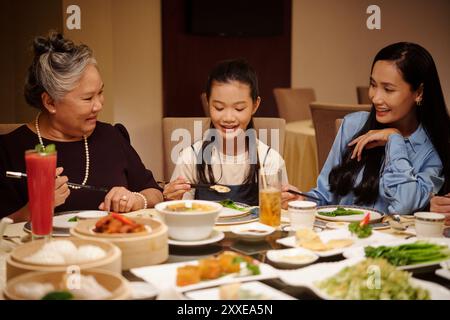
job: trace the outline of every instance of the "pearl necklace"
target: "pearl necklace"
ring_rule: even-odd
[[[87,137],[83,135],[85,151],[86,158],[86,162],[85,175],[82,183],[80,184],[84,186],[87,182],[89,175],[89,163],[90,165],[89,150],[88,146]],[[39,126],[39,118],[41,113],[39,112],[35,120],[35,127],[37,132],[39,143],[45,148],[40,131]],[[68,185],[70,189],[79,189],[82,187],[78,186]]]

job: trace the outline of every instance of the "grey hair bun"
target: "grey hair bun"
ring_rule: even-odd
[[[87,65],[97,63],[93,56],[92,51],[88,46],[82,44],[77,45],[69,39],[65,39],[63,35],[55,31],[51,31],[46,37],[39,36],[34,39],[33,43],[34,57],[27,74],[24,90],[24,95],[26,100],[29,105],[40,109],[44,107],[42,101],[42,93],[46,92],[55,100],[61,99],[66,94],[76,86],[84,71]]]
[[[68,53],[73,52],[75,45],[71,40],[64,39],[63,35],[55,31],[51,31],[47,37],[38,36],[34,40],[33,46],[35,55],[38,56],[48,52],[59,52],[63,53],[67,52]]]

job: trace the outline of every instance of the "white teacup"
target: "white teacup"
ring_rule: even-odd
[[[291,226],[291,230],[295,231],[302,228],[311,229],[312,231],[314,224],[315,218],[317,210],[317,205],[315,202],[307,201],[292,201],[288,203],[288,212]]]
[[[417,212],[414,214],[415,218],[415,225],[416,233],[418,237],[443,237],[443,230],[444,226],[445,216],[441,214],[430,212]]]

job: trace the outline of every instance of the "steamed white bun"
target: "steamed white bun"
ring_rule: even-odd
[[[109,298],[111,296],[110,292],[96,281],[95,277],[91,275],[87,276],[83,275],[80,275],[80,282],[78,288],[68,288],[66,283],[64,286],[64,289],[69,290],[73,294],[75,299],[90,300],[101,300]]]
[[[26,282],[28,283],[20,283],[15,286],[14,289],[16,293],[17,294],[26,299],[33,300],[38,300],[50,292],[55,290],[54,286],[50,283]]]
[[[106,252],[100,247],[93,245],[83,245],[77,248],[70,240],[59,240],[47,243],[39,250],[35,253],[23,259],[27,262],[37,264],[53,265],[60,264],[77,264],[100,259],[106,256]]]
[[[97,246],[91,245],[83,245],[78,248],[77,258],[77,262],[79,262],[79,263],[88,261],[97,260],[102,258],[106,256],[106,255],[105,251],[101,248]]]
[[[67,240],[58,240],[56,241],[52,241],[47,243],[43,246],[42,250],[49,251],[53,251],[58,253],[63,256],[66,263],[72,263],[76,262],[77,248],[71,241]]]
[[[35,253],[23,259],[27,262],[37,264],[53,265],[58,264],[65,264],[65,260],[63,256],[59,253],[55,251],[48,251],[41,249]]]

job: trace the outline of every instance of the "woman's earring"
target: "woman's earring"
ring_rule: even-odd
[[[416,104],[417,106],[421,106],[422,104],[422,100],[418,100],[417,102],[416,100]]]

